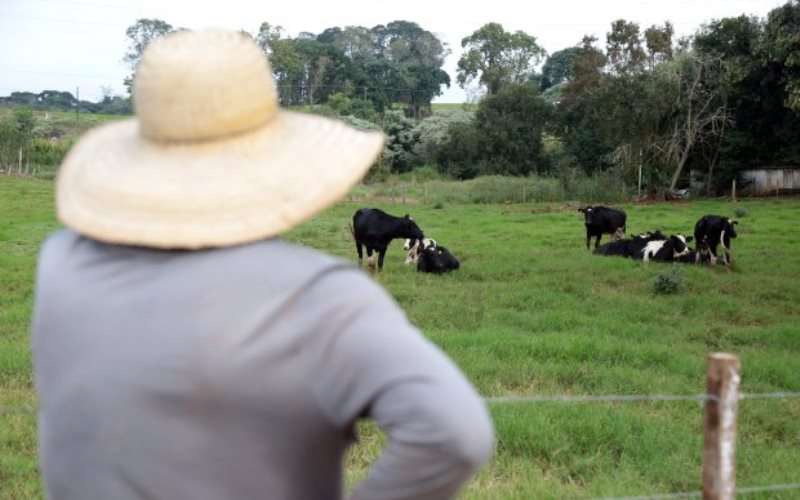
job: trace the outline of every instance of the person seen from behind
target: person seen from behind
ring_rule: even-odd
[[[459,369],[412,325],[388,294],[352,264],[282,240],[278,236],[317,214],[345,195],[374,162],[384,143],[381,133],[358,131],[336,120],[279,109],[268,61],[251,38],[233,31],[205,30],[170,34],[148,46],[138,68],[134,88],[135,118],[98,127],[80,139],[61,166],[56,189],[57,214],[65,228],[51,235],[42,247],[38,263],[32,344],[39,409],[38,429],[40,462],[47,496],[54,500],[114,499],[338,499],[344,497],[343,456],[354,439],[354,425],[359,418],[373,419],[386,433],[389,441],[368,475],[351,493],[353,499],[433,499],[453,497],[493,453],[493,427],[483,402]]]

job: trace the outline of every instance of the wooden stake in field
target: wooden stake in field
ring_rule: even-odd
[[[740,378],[740,363],[737,357],[724,353],[713,353],[708,356],[707,381],[707,400],[705,405],[703,467],[702,478],[702,491],[704,500],[731,500],[735,498],[735,455],[736,431]]]

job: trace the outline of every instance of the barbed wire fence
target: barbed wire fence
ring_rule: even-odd
[[[684,498],[699,498],[718,500],[729,500],[739,495],[800,490],[800,482],[735,487],[735,459],[736,425],[738,414],[738,402],[744,400],[779,400],[800,399],[800,392],[781,391],[777,392],[743,393],[738,392],[740,382],[738,358],[729,354],[717,353],[708,356],[707,389],[706,393],[673,395],[667,394],[631,395],[618,394],[598,395],[530,395],[489,396],[483,398],[488,405],[515,404],[542,404],[547,403],[564,404],[632,402],[649,403],[685,401],[694,401],[705,403],[702,490],[694,491],[649,494],[621,497],[598,497],[590,500],[662,500]],[[31,415],[37,412],[36,405],[0,406],[0,416]]]

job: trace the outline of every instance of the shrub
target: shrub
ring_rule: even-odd
[[[40,166],[55,166],[61,163],[74,142],[71,140],[61,141],[52,141],[40,138],[36,138],[32,142],[28,156],[28,160],[30,164]]]
[[[748,210],[743,207],[737,207],[734,212],[737,218],[743,218],[750,214],[749,213]]]
[[[685,271],[682,267],[672,266],[658,274],[653,280],[653,289],[655,294],[670,294],[683,293],[686,289],[686,284],[684,283]]]
[[[435,163],[439,148],[449,140],[449,130],[451,125],[456,124],[467,124],[471,122],[474,114],[458,109],[450,113],[444,114],[436,114],[421,121],[414,127],[414,135],[418,138],[412,149],[414,156],[414,163],[423,165]]]

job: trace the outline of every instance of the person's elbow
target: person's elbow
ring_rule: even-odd
[[[439,420],[439,425],[443,426],[441,435],[447,436],[444,448],[447,450],[450,460],[473,472],[477,470],[490,459],[494,452],[495,439],[494,428],[488,412],[483,403],[479,402],[469,408],[448,408],[444,417]]]

